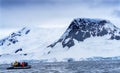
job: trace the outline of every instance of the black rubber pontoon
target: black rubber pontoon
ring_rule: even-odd
[[[28,66],[22,67],[21,66],[17,67],[9,67],[6,69],[30,69],[31,67],[29,64]]]

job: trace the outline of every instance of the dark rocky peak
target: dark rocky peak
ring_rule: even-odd
[[[69,28],[76,29],[80,29],[80,28],[84,30],[88,28],[90,28],[94,26],[94,27],[98,27],[102,26],[106,23],[109,23],[109,21],[103,20],[95,19],[81,18],[77,18],[79,19],[74,19],[71,23],[69,27]]]

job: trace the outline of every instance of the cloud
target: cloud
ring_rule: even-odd
[[[120,0],[102,0],[102,3],[106,5],[114,6],[115,4],[115,6],[118,5],[120,6]]]
[[[13,28],[25,26],[26,24],[29,25],[35,26],[36,25],[43,25],[47,24],[51,25],[55,24],[60,25],[69,25],[72,19],[79,17],[83,17],[102,18],[108,18],[112,16],[110,13],[114,11],[115,9],[119,9],[120,4],[120,0],[3,0],[1,1],[2,5],[1,4],[2,9],[1,13],[2,15],[0,17],[1,21],[0,28],[4,28],[2,27],[9,28]],[[115,13],[118,14],[118,13],[119,12]]]
[[[113,15],[115,15],[115,16],[120,18],[120,10],[115,10],[114,12],[113,10]]]
[[[96,8],[100,8],[98,7],[103,8],[108,8],[113,7],[111,8],[116,7],[118,7],[119,9],[120,5],[120,0],[82,0],[82,4],[83,2],[84,4],[90,6],[88,7]]]
[[[30,5],[28,6],[33,5],[38,5],[36,4],[40,5],[53,4],[54,4],[54,1],[50,0],[1,0],[1,7],[5,8],[8,7],[23,6],[21,7],[25,6]]]
[[[1,3],[3,7],[19,6],[32,5],[38,4],[39,5],[55,5],[53,4],[60,5],[64,5],[79,4],[93,6],[118,6],[119,5],[120,7],[120,0],[1,0]]]

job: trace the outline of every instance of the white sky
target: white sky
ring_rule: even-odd
[[[12,32],[22,28],[26,26],[37,27],[45,27],[49,28],[56,27],[64,27],[69,26],[70,22],[75,18],[85,17],[88,18],[100,18],[109,20],[117,26],[120,27],[120,0],[0,0],[0,38],[8,35]]]

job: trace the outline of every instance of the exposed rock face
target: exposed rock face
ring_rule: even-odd
[[[19,40],[18,38],[21,36],[27,35],[30,31],[31,30],[27,28],[23,28],[23,29],[15,33],[14,32],[9,36],[1,40],[0,41],[0,46],[6,45],[9,46],[12,44],[15,44],[20,41]]]

